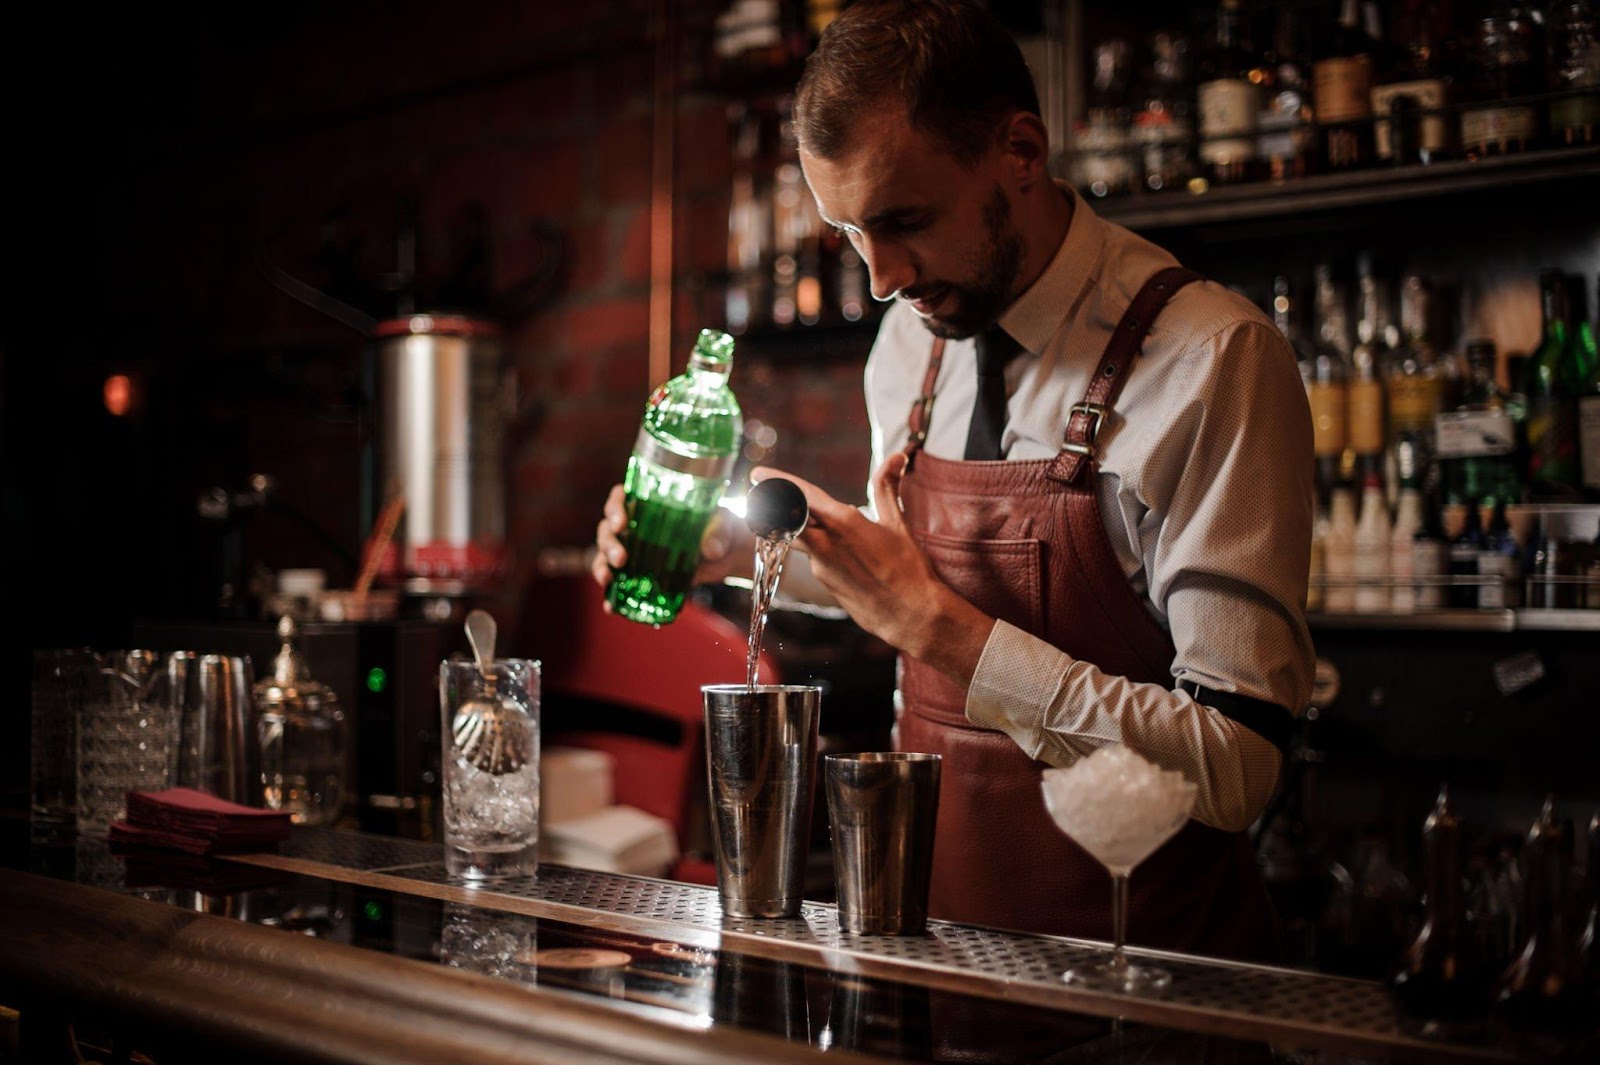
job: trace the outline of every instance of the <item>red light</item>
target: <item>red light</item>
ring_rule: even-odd
[[[107,378],[103,386],[103,400],[108,413],[120,418],[128,413],[132,402],[132,384],[129,376],[118,374]]]

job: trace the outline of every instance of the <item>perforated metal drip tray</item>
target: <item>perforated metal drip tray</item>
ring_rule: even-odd
[[[714,888],[547,865],[536,875],[474,888],[446,873],[437,846],[320,829],[298,829],[280,853],[242,857],[244,861],[507,911],[821,966],[990,997],[1190,1030],[1394,1060],[1515,1060],[1504,1047],[1427,1041],[1401,1031],[1389,993],[1379,983],[1139,949],[1129,954],[1158,962],[1173,975],[1170,989],[1156,997],[1080,991],[1061,982],[1062,971],[1107,955],[1105,944],[935,921],[920,937],[854,936],[840,931],[834,906],[807,902],[799,919],[767,920],[724,917]]]

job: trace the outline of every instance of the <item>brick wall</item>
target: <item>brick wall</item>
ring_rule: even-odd
[[[420,272],[448,270],[469,208],[480,205],[489,226],[491,286],[506,289],[538,266],[541,229],[559,233],[567,250],[559,286],[545,305],[512,328],[506,346],[523,394],[536,414],[516,440],[511,482],[511,539],[524,576],[540,548],[588,544],[605,490],[621,476],[647,393],[653,47],[649,29],[658,4],[637,0],[582,5],[407,2],[383,5],[347,0],[276,13],[271,24],[231,29],[133,19],[109,28],[102,54],[82,64],[95,101],[55,120],[62,142],[82,143],[77,231],[96,245],[82,252],[93,277],[72,306],[83,309],[82,383],[127,364],[155,396],[138,433],[170,444],[139,475],[161,486],[129,497],[131,525],[170,529],[188,519],[195,490],[211,482],[238,486],[249,472],[272,472],[286,502],[354,553],[365,529],[355,501],[362,420],[351,408],[363,337],[267,283],[257,254],[312,285],[349,295],[318,255],[331,230],[366,283],[395,270],[395,226],[405,197],[415,196]],[[748,415],[779,430],[771,460],[857,500],[868,471],[859,359],[769,359],[741,345],[733,383]],[[714,277],[723,265],[729,172],[726,101],[709,92],[684,91],[678,102],[674,372],[681,368],[696,329],[722,324]],[[334,584],[349,579],[348,565],[293,522],[252,528],[246,550],[272,568],[325,565]],[[692,86],[705,30],[719,2],[676,3],[683,33],[683,78]],[[165,574],[128,593],[139,609]],[[184,548],[153,547],[177,569],[185,565]],[[231,381],[192,403],[197,380]]]

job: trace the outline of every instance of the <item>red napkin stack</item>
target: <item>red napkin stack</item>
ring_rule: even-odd
[[[239,853],[273,848],[290,833],[290,813],[246,807],[194,789],[172,788],[154,792],[130,792],[127,796],[127,819],[112,823],[108,839],[118,843],[173,850],[196,855]]]

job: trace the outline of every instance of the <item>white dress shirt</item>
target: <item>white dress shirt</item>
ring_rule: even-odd
[[[1276,785],[1281,755],[1263,738],[1174,688],[1181,681],[1264,700],[1300,713],[1310,696],[1315,656],[1304,616],[1314,499],[1310,411],[1292,351],[1270,320],[1246,300],[1212,281],[1181,288],[1157,319],[1119,398],[1097,434],[1098,501],[1104,528],[1133,590],[1174,640],[1173,689],[1108,674],[1004,622],[996,622],[969,688],[966,715],[973,724],[1006,732],[1031,758],[1066,766],[1098,746],[1118,741],[1198,784],[1195,818],[1223,830],[1243,830],[1259,815]],[[1026,350],[1007,367],[1008,406],[1002,448],[1007,460],[1046,459],[1058,453],[1069,416],[1126,306],[1153,271],[1177,263],[1165,250],[1095,215],[1079,197],[1068,233],[1045,273],[1002,314],[999,322]],[[875,469],[907,440],[907,418],[926,373],[932,338],[910,307],[896,303],[886,314],[864,374]],[[925,448],[940,458],[961,459],[977,387],[973,342],[947,342]]]

